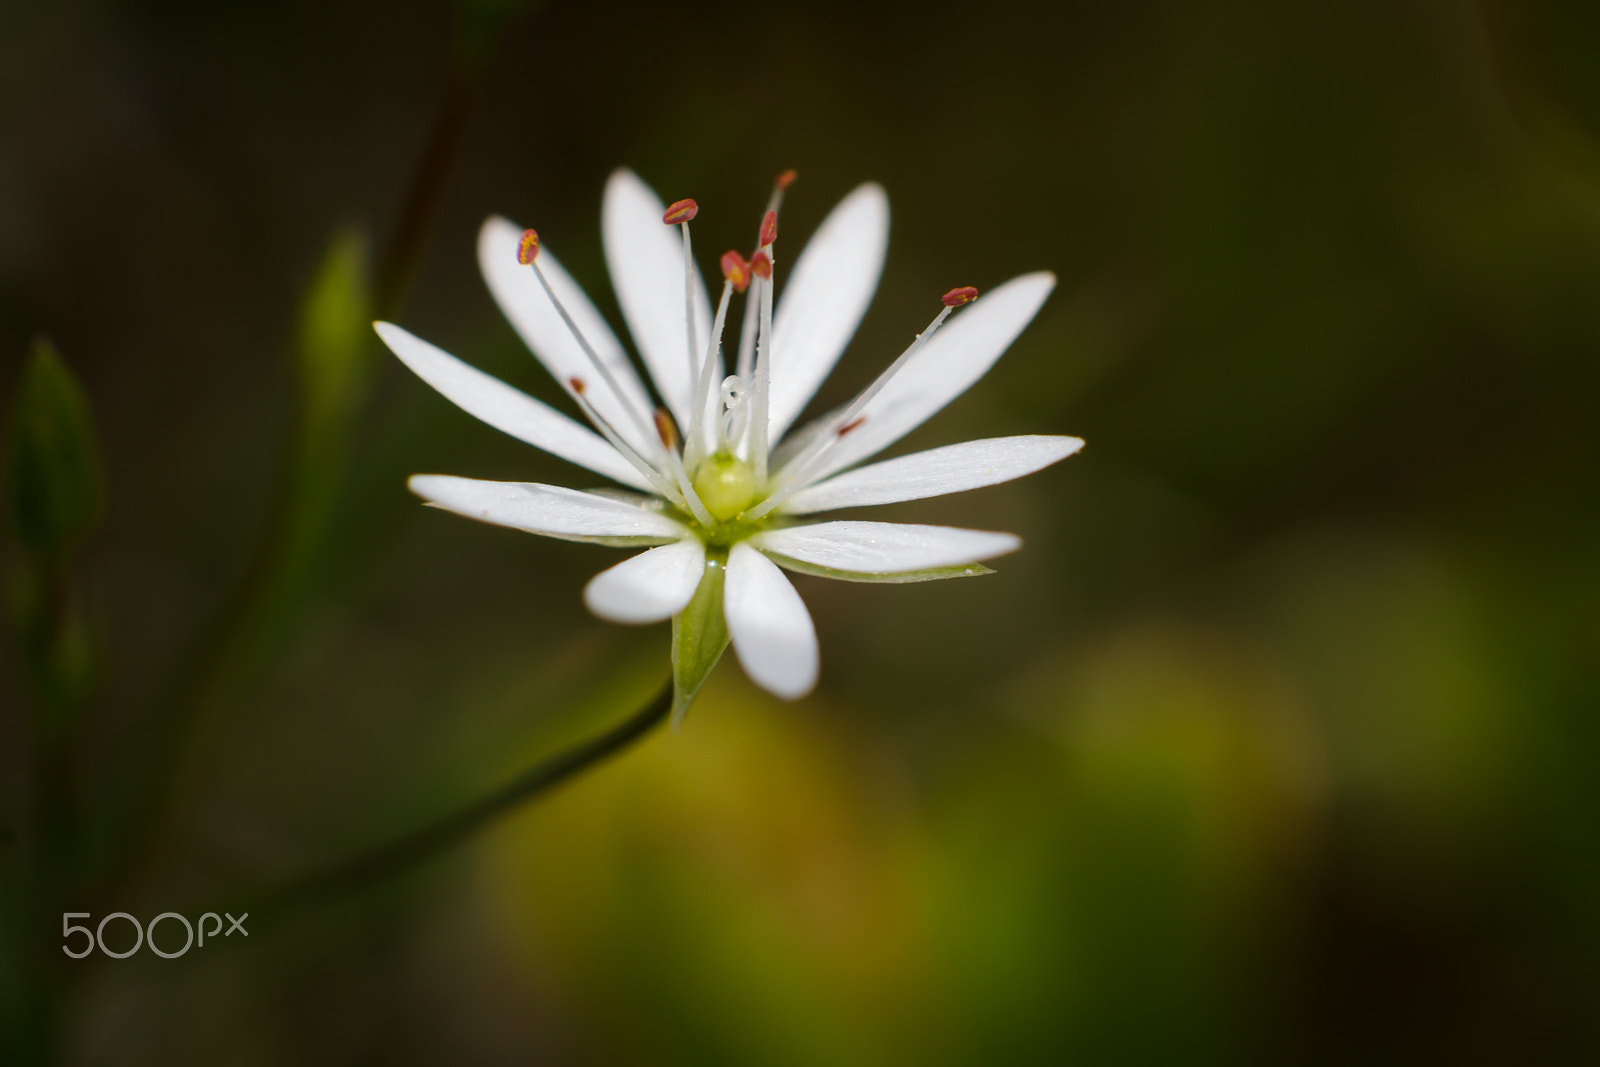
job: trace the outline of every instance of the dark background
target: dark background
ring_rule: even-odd
[[[1600,433],[1600,9],[1583,2],[1464,2],[782,5],[9,2],[0,8],[0,400],[11,409],[32,336],[46,334],[85,383],[106,472],[104,518],[74,556],[72,585],[93,654],[63,753],[65,830],[35,832],[41,739],[23,642],[4,653],[5,1029],[19,1056],[75,1063],[1554,1063],[1600,1057],[1600,775]],[[551,402],[560,394],[500,319],[475,272],[475,228],[495,211],[536,227],[617,323],[597,234],[600,190],[616,166],[632,166],[667,199],[695,196],[700,260],[750,241],[773,174],[798,167],[783,226],[796,243],[860,180],[883,182],[895,217],[879,296],[819,404],[858,389],[923,325],[938,292],[1053,268],[1058,291],[994,372],[904,446],[1014,433],[1082,435],[1084,454],[1017,484],[893,508],[881,516],[1019,531],[1027,547],[982,581],[877,588],[798,578],[822,637],[822,685],[799,705],[779,705],[724,661],[688,721],[415,871],[291,913],[255,908],[251,934],[173,959],[60,956],[58,911],[189,914],[333,862],[460,804],[644,699],[667,671],[666,627],[630,631],[587,616],[580,587],[616,555],[426,513],[403,488],[418,470],[586,485],[583,474],[472,421],[414,379],[366,335],[331,388],[302,308],[327,256],[372,287],[357,319],[381,314]],[[55,852],[60,895],[28,896],[37,857]],[[27,554],[11,543],[8,576],[23,583]]]

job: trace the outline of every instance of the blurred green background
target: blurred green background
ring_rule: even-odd
[[[367,1064],[1578,1063],[1600,1056],[1600,120],[1600,9],[1587,0],[1130,3],[672,6],[10,0],[0,7],[0,402],[23,410],[34,335],[44,333],[82,382],[105,474],[97,526],[45,548],[8,523],[0,842],[5,1062]],[[254,907],[250,934],[168,959],[61,956],[60,911],[189,914],[337,861],[479,796],[524,766],[634,709],[667,674],[667,629],[628,630],[588,617],[579,590],[615,553],[476,525],[418,507],[403,482],[414,471],[587,484],[581,473],[474,422],[380,351],[363,324],[379,313],[549,401],[563,401],[493,307],[473,262],[476,226],[495,211],[536,227],[617,323],[597,234],[600,190],[615,166],[631,165],[666,198],[697,197],[700,259],[748,244],[774,173],[796,166],[783,232],[800,239],[860,180],[885,184],[895,217],[879,296],[819,404],[858,389],[921,327],[938,292],[1050,267],[1061,279],[1051,303],[988,377],[900,449],[1013,433],[1076,433],[1085,453],[1022,482],[875,515],[1019,531],[1027,546],[983,580],[876,588],[797,578],[822,638],[822,684],[800,705],[778,704],[723,662],[687,721],[413,872],[289,915]]]

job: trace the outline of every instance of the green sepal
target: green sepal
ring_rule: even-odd
[[[839,580],[870,583],[901,584],[992,574],[993,570],[979,563],[897,572],[868,572],[837,569],[798,560],[762,549],[764,553],[781,567],[802,574]]]
[[[699,690],[729,644],[729,636],[723,610],[723,593],[726,565],[726,554],[708,553],[703,576],[691,601],[672,621],[672,660],[674,687],[672,718],[674,729],[679,724]]]
[[[76,376],[47,340],[36,340],[18,389],[14,414],[10,486],[11,504],[20,541],[30,549],[47,557],[60,557],[90,529],[101,511],[103,492],[102,471],[87,399]]]

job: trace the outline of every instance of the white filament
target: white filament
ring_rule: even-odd
[[[685,463],[691,470],[701,457],[704,450],[704,419],[713,386],[712,375],[720,345],[733,286],[731,280],[726,280],[719,302],[710,341],[706,349],[704,359],[697,371],[692,398],[697,402],[692,405],[690,426],[685,446]]]
[[[601,359],[579,329],[567,310],[558,298],[535,259],[531,264],[534,273],[565,324],[597,372],[610,388],[618,401],[634,421],[644,441],[654,440],[655,434],[648,421],[632,405],[608,366]],[[599,429],[603,423],[596,412],[589,416]],[[593,405],[587,405],[585,413],[594,411]]]
[[[946,305],[929,325],[855,400],[831,420],[831,425],[785,466],[779,477],[776,490],[747,514],[748,519],[757,519],[769,513],[806,485],[808,478],[828,449],[834,445],[867,405],[884,387],[933,336],[955,309]]]

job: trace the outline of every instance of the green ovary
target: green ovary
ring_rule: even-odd
[[[711,515],[720,521],[728,521],[757,502],[757,489],[752,466],[726,451],[719,451],[701,461],[695,469],[692,479],[694,489]]]

